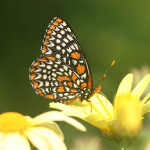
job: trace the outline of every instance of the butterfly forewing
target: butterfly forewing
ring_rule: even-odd
[[[77,39],[72,30],[67,23],[63,20],[59,18],[54,18],[47,28],[42,45],[41,50],[41,57],[32,63],[30,70],[30,80],[35,91],[40,95],[51,99],[55,101],[62,102],[69,100],[72,100],[78,97],[84,97],[85,91],[91,90],[93,83],[91,72],[88,63],[82,50],[77,40]]]

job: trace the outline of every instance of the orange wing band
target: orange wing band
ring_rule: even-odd
[[[83,65],[78,64],[78,66],[76,68],[78,74],[83,74],[85,71],[85,66]]]

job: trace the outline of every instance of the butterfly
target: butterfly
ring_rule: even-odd
[[[53,102],[68,103],[74,100],[79,99],[80,101],[87,100],[95,94],[99,92],[102,86],[98,85],[94,86],[93,83],[93,79],[89,64],[83,51],[74,33],[68,24],[62,18],[55,17],[48,26],[46,30],[46,33],[43,40],[41,48],[41,56],[32,63],[29,72],[29,79],[31,83],[33,88],[38,95],[51,99]]]

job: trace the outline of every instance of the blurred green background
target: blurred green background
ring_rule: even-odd
[[[113,60],[116,60],[116,64],[109,72],[107,77],[101,82],[102,86],[102,92],[107,95],[108,99],[112,100],[114,95],[121,80],[133,67],[140,68],[143,64],[150,65],[150,0],[128,0],[124,1],[118,0],[71,0],[73,1],[65,0],[6,0],[8,1],[1,0],[0,5],[0,16],[1,14],[0,23],[0,42],[1,40],[0,49],[1,53],[0,74],[0,112],[11,111],[16,111],[33,117],[41,113],[49,110],[49,100],[35,94],[29,81],[29,67],[34,60],[40,56],[40,47],[47,27],[52,18],[57,16],[66,20],[73,29],[88,59],[93,75],[95,83],[98,81]],[[70,149],[74,143],[75,139],[81,136],[91,135],[98,136],[101,141],[102,139],[102,144],[105,149],[118,149],[118,145],[116,142],[110,141],[102,137],[102,136],[98,129],[82,121],[81,121],[87,128],[88,132],[83,133],[64,123],[59,123],[65,136],[65,142]]]

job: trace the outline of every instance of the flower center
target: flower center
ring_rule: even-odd
[[[26,130],[29,125],[29,121],[21,114],[14,112],[8,112],[0,114],[0,132],[8,133],[9,132],[19,132],[21,133]]]

